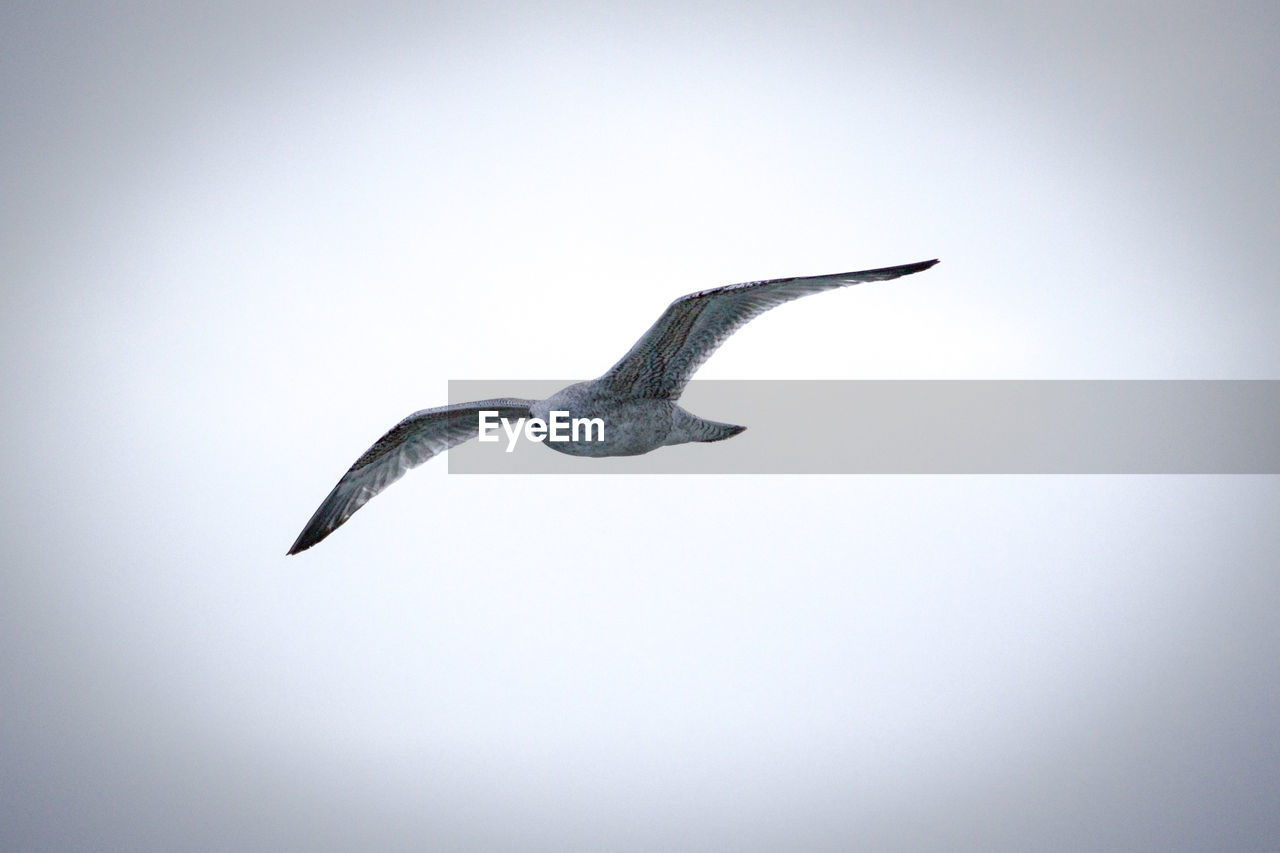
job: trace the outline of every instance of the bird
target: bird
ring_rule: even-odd
[[[688,294],[676,299],[613,367],[596,379],[567,386],[546,399],[497,398],[425,409],[409,415],[389,430],[354,462],[313,514],[287,553],[293,555],[315,546],[346,522],[355,512],[413,468],[456,445],[477,437],[486,417],[501,419],[538,419],[545,425],[555,413],[568,413],[576,419],[599,419],[603,429],[567,440],[546,442],[551,449],[571,455],[598,457],[640,455],[664,446],[693,442],[718,442],[739,434],[747,427],[702,419],[676,404],[689,380],[725,340],[752,319],[778,305],[812,294],[865,282],[884,281],[924,271],[939,262],[935,259],[904,265],[833,274],[743,282]]]

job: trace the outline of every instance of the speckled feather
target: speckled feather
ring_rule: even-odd
[[[497,411],[500,417],[514,418],[528,417],[531,401],[515,398],[498,398],[421,410],[405,418],[385,434],[357,460],[335,486],[310,519],[288,553],[295,554],[316,544],[336,529],[373,497],[398,480],[410,469],[477,435],[479,410]]]
[[[599,380],[616,394],[678,399],[689,379],[728,337],[752,319],[776,306],[810,294],[864,282],[888,280],[928,269],[938,262],[931,260],[913,264],[869,270],[810,277],[796,277],[741,283],[693,293],[677,299],[619,362]]]
[[[477,435],[480,410],[496,411],[499,418],[547,417],[550,411],[569,411],[576,417],[601,417],[607,425],[604,440],[547,444],[559,452],[585,456],[641,455],[666,444],[721,441],[741,432],[745,427],[704,420],[675,405],[691,376],[733,332],[771,308],[809,294],[865,282],[887,280],[929,269],[936,261],[837,274],[747,282],[693,293],[676,299],[618,363],[599,379],[569,386],[544,401],[502,398],[422,410],[406,418],[386,433],[355,462],[314,513],[288,553],[293,555],[322,541],[368,501],[419,464]]]

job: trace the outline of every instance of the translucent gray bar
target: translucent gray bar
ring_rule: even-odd
[[[722,442],[664,447],[643,456],[594,459],[571,457],[523,440],[508,454],[505,443],[468,442],[448,452],[450,473],[468,474],[1280,474],[1280,380],[1032,380],[808,381],[705,380],[691,382],[679,404],[703,418],[748,426],[746,432]],[[545,398],[571,381],[468,380],[449,382],[450,403],[505,396]]]

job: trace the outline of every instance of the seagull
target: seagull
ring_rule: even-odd
[[[575,418],[600,419],[606,427],[591,440],[591,431],[576,440],[546,442],[552,449],[571,455],[598,457],[645,454],[659,447],[692,442],[719,442],[741,433],[746,427],[701,419],[676,404],[690,378],[728,337],[755,317],[776,306],[810,294],[865,282],[889,280],[926,270],[937,263],[937,259],[898,266],[826,275],[746,282],[692,293],[676,299],[618,363],[597,379],[570,385],[545,400],[497,398],[420,410],[400,421],[354,462],[311,517],[287,554],[296,554],[321,542],[370,500],[414,467],[479,434],[483,413],[501,419],[538,418],[546,424],[552,412],[567,412]]]

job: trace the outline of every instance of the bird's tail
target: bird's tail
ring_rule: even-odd
[[[677,444],[689,442],[713,442],[725,440],[739,434],[745,430],[745,426],[717,422],[703,419],[677,406],[676,410],[674,427],[671,434],[668,438],[666,444]]]

